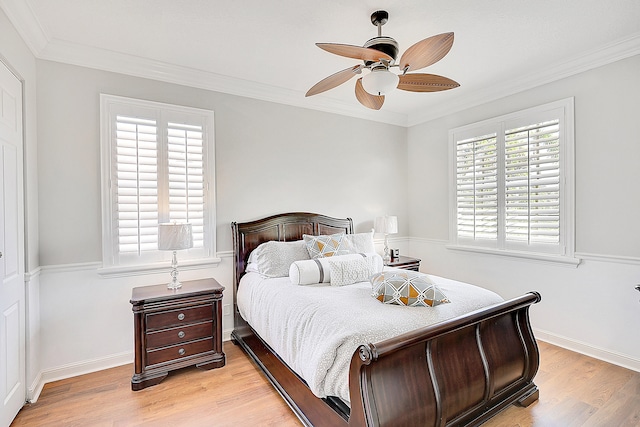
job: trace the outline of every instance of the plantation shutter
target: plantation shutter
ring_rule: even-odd
[[[469,239],[481,239],[496,240],[498,235],[498,198],[496,133],[462,140],[457,142],[456,149],[456,191],[457,229],[458,237]]]
[[[125,253],[140,254],[143,250],[157,250],[158,198],[158,150],[157,127],[156,121],[118,115],[116,115],[116,153],[115,178],[117,235],[118,252]]]
[[[203,137],[202,126],[188,125],[173,123],[168,123],[168,171],[169,221],[186,222],[192,223],[192,228],[194,247],[202,247],[204,240],[204,194],[205,196]]]
[[[213,193],[215,173],[214,111],[101,94],[102,223],[103,237],[103,266],[106,274],[152,269],[172,259],[172,253],[158,249],[158,224],[170,222],[187,222],[191,224],[194,244],[192,248],[180,251],[180,260],[190,260],[194,265],[215,263],[215,197]]]
[[[490,253],[504,253],[511,256],[559,261],[577,265],[578,260],[574,258],[575,239],[574,230],[574,119],[573,98],[557,101],[449,130],[451,171],[449,180],[451,188],[449,232],[453,248]]]
[[[542,243],[558,244],[560,239],[560,171],[559,120],[554,120],[505,131],[505,241],[523,242],[529,244]]]

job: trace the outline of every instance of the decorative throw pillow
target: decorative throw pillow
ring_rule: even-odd
[[[314,236],[308,235],[303,235],[303,239],[306,245],[309,257],[312,259],[348,254],[349,252],[343,245],[343,241],[345,234],[339,233],[340,234]]]
[[[382,302],[388,304],[394,304],[408,306],[435,306],[444,303],[450,302],[444,293],[431,281],[427,275],[409,270],[390,270],[375,274],[370,279],[373,289],[372,296]]]
[[[376,268],[374,264],[375,257],[364,257],[359,259],[337,260],[333,258],[343,258],[341,257],[333,257],[328,260],[330,266],[331,276],[331,286],[343,286],[353,284],[359,282],[366,282],[370,276],[376,272]]]
[[[340,261],[370,259],[374,270],[363,280],[366,281],[371,274],[382,271],[383,267],[383,261],[381,256],[376,253],[368,253],[366,254],[351,254],[307,260],[297,261],[291,264],[289,271],[289,276],[292,283],[296,285],[307,285],[321,283],[328,283],[332,281],[331,268],[329,261]]]
[[[343,243],[347,244],[346,245],[345,249],[349,250],[350,253],[372,253],[376,252],[374,244],[373,235],[373,229],[371,232],[365,233],[345,234]]]
[[[290,267],[293,262],[301,260],[309,260],[309,255],[303,240],[289,242],[271,241],[260,244],[250,255],[246,269],[247,272],[257,272],[263,276],[271,278],[288,276]]]

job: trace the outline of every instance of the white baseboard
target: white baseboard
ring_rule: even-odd
[[[31,404],[36,402],[45,384],[51,382],[132,363],[134,356],[130,351],[101,358],[70,364],[40,372],[28,390],[28,400]],[[533,328],[536,339],[582,354],[635,371],[640,372],[640,360],[621,354],[595,347],[591,345],[546,331]],[[231,330],[224,330],[223,335],[223,341],[230,341]]]
[[[101,358],[70,364],[40,372],[27,391],[27,401],[34,404],[38,399],[46,383],[48,383],[73,377],[128,364],[133,363],[134,355],[132,352],[125,352]],[[225,330],[223,333],[223,341],[230,341],[232,330]]]
[[[591,345],[546,331],[534,328],[534,336],[539,340],[582,354],[613,364],[638,372],[640,372],[640,359],[633,358],[626,355],[595,347]]]
[[[44,370],[37,376],[38,383],[34,383],[29,391],[29,402],[34,403],[38,398],[45,384],[51,382],[69,378],[90,373],[123,365],[133,363],[134,356],[132,352],[125,352],[101,358],[64,365],[56,368]]]
[[[42,372],[39,372],[35,379],[27,390],[26,402],[31,403],[35,403],[41,393],[45,383],[42,379]]]

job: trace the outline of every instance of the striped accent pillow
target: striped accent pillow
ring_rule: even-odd
[[[308,285],[320,283],[332,283],[331,268],[329,261],[336,263],[345,262],[352,260],[356,260],[371,259],[371,264],[374,270],[371,274],[382,271],[383,265],[382,257],[376,253],[361,253],[359,254],[350,254],[331,257],[297,261],[293,262],[289,269],[289,276],[292,283],[296,285]]]

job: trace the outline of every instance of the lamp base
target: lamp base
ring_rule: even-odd
[[[168,283],[167,288],[172,290],[176,290],[182,287],[182,283],[176,280]]]
[[[390,250],[388,246],[387,233],[385,233],[384,244],[384,248],[383,263],[386,267],[391,261]]]
[[[170,274],[172,278],[172,280],[168,283],[167,288],[172,290],[176,290],[182,287],[182,283],[178,281],[177,276],[178,276],[177,261],[176,251],[173,251],[173,256],[171,265],[172,269]]]

